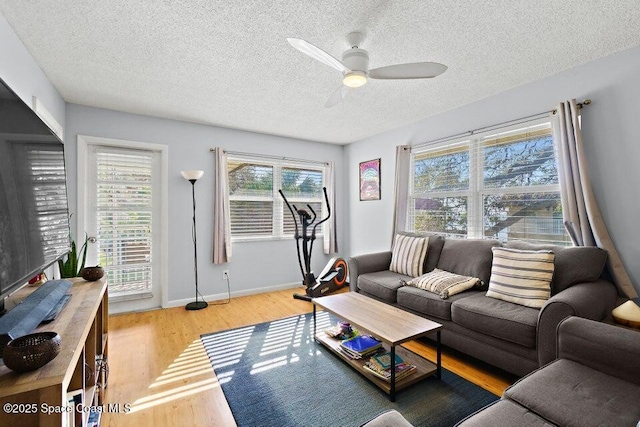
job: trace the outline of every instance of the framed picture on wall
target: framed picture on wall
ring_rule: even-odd
[[[381,200],[381,183],[380,179],[381,175],[381,158],[376,159],[359,163],[359,185],[360,201],[377,200]]]

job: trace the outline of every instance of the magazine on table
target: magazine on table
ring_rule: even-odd
[[[382,343],[373,337],[366,335],[358,335],[350,339],[341,342],[339,347],[342,352],[348,355],[352,358],[358,359],[372,354],[378,351],[382,347]]]
[[[401,363],[396,365],[395,370],[395,376],[396,382],[410,375],[416,371],[416,366],[403,362]],[[391,368],[381,370],[374,364],[367,362],[363,367],[364,369],[378,377],[386,381],[390,381],[391,377]]]

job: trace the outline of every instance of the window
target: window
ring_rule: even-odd
[[[227,163],[230,207],[231,233],[233,241],[291,237],[294,232],[294,223],[292,217],[278,192],[280,188],[291,204],[305,209],[308,203],[319,218],[326,215],[322,189],[324,185],[326,168],[322,165],[311,165],[303,163],[282,162],[242,156],[228,155]],[[318,236],[323,230],[318,229]]]
[[[67,197],[65,173],[64,152],[60,149],[53,149],[47,145],[27,144],[27,159],[30,166],[32,185],[35,204],[34,209],[39,225],[40,244],[43,248],[45,260],[54,260],[69,249],[68,233],[68,222]]]
[[[441,233],[452,237],[485,238],[495,238],[501,240],[524,240],[541,243],[569,244],[570,240],[563,227],[562,213],[556,163],[550,122],[546,120],[492,132],[487,132],[468,138],[436,145],[412,153],[410,193],[408,211],[409,218],[408,223],[412,231],[427,231]]]

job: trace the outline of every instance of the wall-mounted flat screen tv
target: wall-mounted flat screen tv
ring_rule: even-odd
[[[24,285],[33,277],[55,262],[70,250],[69,218],[64,150],[64,144],[35,113],[0,78],[0,305],[7,296]]]

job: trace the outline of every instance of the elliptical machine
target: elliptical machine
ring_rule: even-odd
[[[322,271],[317,279],[311,269],[311,258],[314,242],[316,238],[316,228],[330,218],[331,214],[326,187],[322,187],[327,208],[327,216],[323,219],[316,222],[317,215],[311,206],[307,203],[307,208],[311,213],[304,209],[298,209],[295,205],[291,206],[281,189],[279,192],[292,215],[295,227],[294,237],[296,244],[298,260],[303,279],[302,283],[306,290],[305,296],[294,292],[293,298],[309,301],[313,298],[335,291],[347,283],[347,264],[344,259],[335,257],[331,259]],[[296,216],[299,217],[301,228],[300,232]]]

